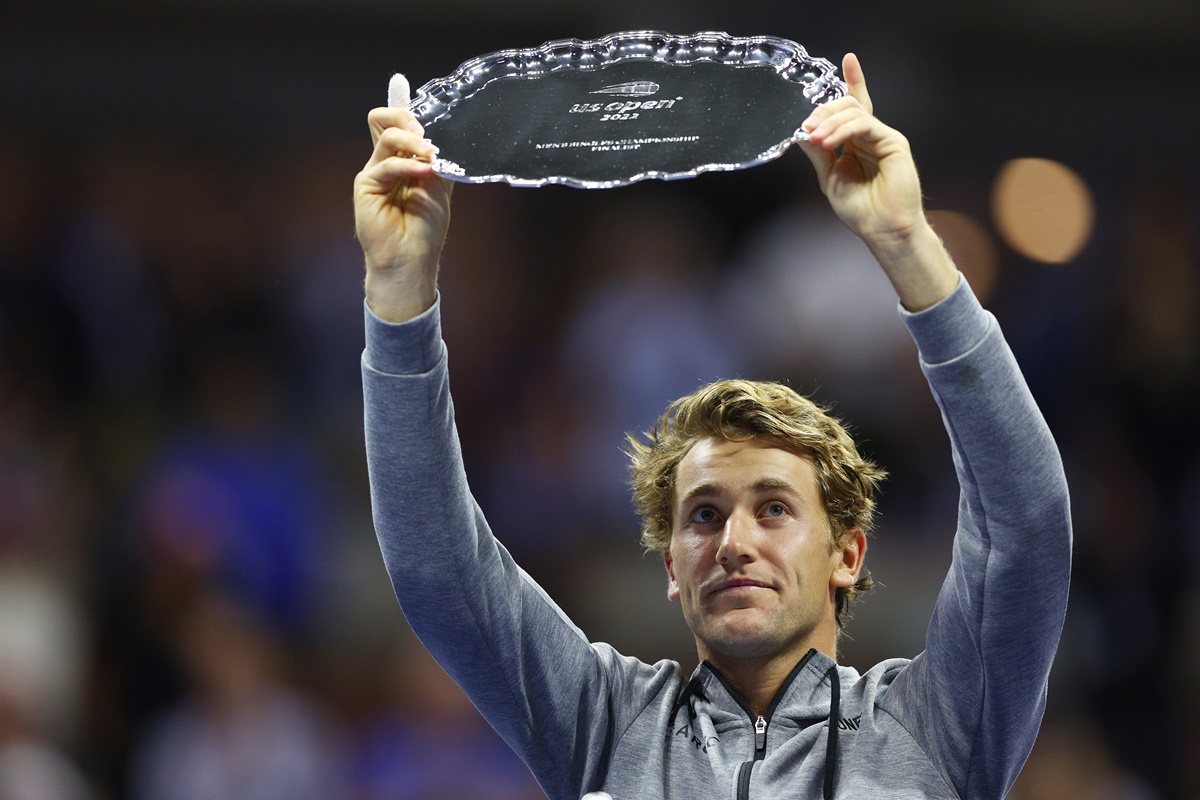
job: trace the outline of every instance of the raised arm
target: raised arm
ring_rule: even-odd
[[[494,536],[468,489],[449,390],[448,354],[442,341],[436,285],[439,259],[449,220],[450,185],[432,172],[428,160],[435,152],[408,110],[381,107],[369,114],[374,153],[355,181],[356,230],[366,259],[366,346],[362,364],[367,455],[375,526],[385,564],[406,617],[422,642],[532,770],[550,797],[579,797],[603,780],[613,738],[620,736],[649,699],[680,681],[671,666],[652,668],[622,657],[605,644],[592,645],[518,565]]]
[[[948,431],[961,493],[952,564],[931,619],[925,650],[895,679],[880,705],[904,725],[963,798],[1002,797],[1007,791],[1032,747],[1044,709],[1048,676],[1065,617],[1071,555],[1071,526],[1068,494],[1061,459],[1052,436],[993,317],[980,306],[924,217],[918,174],[905,137],[875,119],[860,64],[849,54],[842,65],[851,94],[817,109],[804,126],[812,138],[803,147],[835,212],[875,254],[906,309],[904,319],[919,347],[921,362]]]

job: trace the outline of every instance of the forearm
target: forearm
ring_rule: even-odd
[[[978,560],[964,563],[980,602],[990,599],[1025,605],[1032,612],[1051,612],[1050,598],[1065,603],[1065,581],[1070,562],[1071,531],[1068,496],[1062,462],[1052,435],[993,316],[980,307],[967,285],[961,285],[939,307],[903,316],[920,349],[921,364],[942,414],[951,443],[966,516],[960,520],[960,536],[973,540],[971,550]],[[995,630],[1009,624],[1010,616],[988,622]],[[991,571],[1007,569],[1012,574],[998,581]],[[986,587],[982,574],[990,573]]]
[[[1062,461],[1053,437],[993,317],[986,315],[987,330],[977,343],[957,353],[927,344],[922,349],[922,365],[941,411],[952,444],[962,503],[952,579],[958,581],[953,615],[961,614],[980,657],[1008,661],[1020,650],[1025,658],[1003,670],[1006,681],[1029,681],[1022,691],[1029,693],[1046,678],[1064,618],[1070,569],[1072,534],[1068,493]]]
[[[492,675],[507,674],[481,662],[479,653],[499,654],[521,637],[523,577],[492,535],[469,491],[454,421],[445,351],[437,323],[437,307],[404,325],[389,325],[367,314],[367,345],[363,361],[365,429],[373,515],[382,553],[398,597],[413,626],[436,655],[454,656]],[[501,647],[481,638],[488,635],[508,641]]]
[[[1056,443],[993,316],[981,307],[967,285],[962,285],[941,307],[924,312],[903,315],[917,342],[924,371],[941,411],[953,447],[956,467],[964,497],[973,511],[972,526],[989,539],[988,546],[1025,553],[1044,544],[1056,549],[1062,557],[1054,560],[1060,565],[1069,558],[1070,529],[1065,478]],[[991,531],[1007,533],[1001,538],[990,536]]]
[[[896,713],[932,753],[946,753],[946,767],[956,787],[975,786],[972,796],[1003,796],[1031,748],[1042,715],[1049,671],[1065,616],[1071,556],[1071,524],[1065,477],[1055,442],[993,317],[978,306],[967,285],[960,285],[944,303],[921,314],[904,314],[920,350],[923,368],[942,413],[951,443],[962,497],[952,565],[930,624],[925,653],[914,662],[894,699]]]
[[[864,238],[864,242],[880,264],[892,284],[903,307],[910,312],[918,312],[929,308],[948,296],[959,283],[959,272],[941,240],[924,219],[913,230],[884,237]]]
[[[594,648],[545,593],[517,565],[492,534],[469,491],[454,423],[445,351],[437,324],[440,307],[435,307],[404,325],[389,325],[367,314],[367,349],[362,358],[367,452],[375,526],[386,566],[406,617],[424,644],[507,741],[523,756],[544,785],[559,787],[558,794],[576,796],[585,776],[593,775],[602,760],[611,726],[606,701],[625,680],[607,650]]]

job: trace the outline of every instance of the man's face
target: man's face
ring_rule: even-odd
[[[862,535],[848,537],[853,543],[849,556],[842,548],[831,548],[831,531],[811,462],[790,452],[753,440],[734,442],[711,437],[697,443],[680,462],[676,476],[671,544],[665,558],[669,579],[668,598],[680,601],[685,618],[696,638],[700,657],[758,658],[794,651],[798,657],[810,647],[828,649],[836,636],[835,589],[854,584],[866,544]]]

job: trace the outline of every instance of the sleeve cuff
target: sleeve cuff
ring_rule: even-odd
[[[389,323],[377,317],[364,300],[364,316],[366,340],[364,359],[367,366],[380,373],[392,375],[415,375],[427,373],[440,361],[444,348],[441,335],[440,320],[440,292],[431,307],[417,317],[402,323]]]
[[[918,312],[909,312],[900,305],[900,315],[917,345],[923,362],[931,365],[949,362],[969,352],[981,342],[995,323],[991,314],[984,309],[975,296],[964,276],[960,276],[959,283],[949,295],[931,307]]]

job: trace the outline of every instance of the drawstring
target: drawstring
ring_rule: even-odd
[[[686,706],[688,710],[689,721],[694,721],[697,715],[694,706],[694,702],[696,698],[707,702],[707,697],[703,692],[701,674],[696,674],[689,681],[680,694],[672,709],[668,726],[673,727],[676,716],[679,710]]]
[[[826,673],[830,680],[831,688],[831,701],[826,756],[824,771],[824,800],[832,800],[834,793],[834,780],[837,757],[837,739],[840,716],[840,681],[836,663]]]

